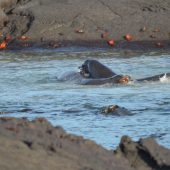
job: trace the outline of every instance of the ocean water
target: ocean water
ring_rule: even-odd
[[[170,148],[170,81],[157,82],[135,83],[127,85],[114,85],[88,86],[78,85],[71,82],[58,82],[57,77],[68,71],[78,71],[78,67],[87,59],[96,59],[109,67],[116,73],[129,75],[135,79],[162,73],[170,72],[170,53],[150,52],[146,53],[129,51],[116,51],[105,49],[91,49],[69,48],[67,49],[48,50],[42,49],[35,49],[19,51],[0,51],[0,108],[1,116],[22,117],[26,117],[32,119],[39,117],[45,117],[55,126],[61,125],[67,132],[84,136],[84,137],[95,141],[108,149],[112,149],[116,147],[120,141],[122,135],[128,135],[137,141],[140,138],[151,137],[155,138],[159,144]],[[123,116],[104,115],[100,114],[101,108],[112,104],[116,104],[126,108],[133,113],[131,116],[127,115]]]

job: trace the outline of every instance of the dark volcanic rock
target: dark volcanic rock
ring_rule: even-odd
[[[31,122],[25,119],[5,118],[0,118],[0,170],[11,170],[15,169],[22,170],[35,170],[39,169],[46,170],[50,169],[71,170],[135,170],[170,170],[170,150],[158,145],[153,139],[142,139],[138,142],[134,142],[128,137],[124,136],[121,141],[119,148],[115,152],[107,150],[90,140],[83,139],[83,137],[68,134],[60,127],[54,127],[48,122],[45,119],[41,118],[31,121]]]
[[[115,46],[125,48],[131,46],[137,49],[138,43],[142,41],[141,45],[148,47],[162,48],[163,47],[169,47],[168,43],[170,38],[169,35],[170,19],[170,4],[169,0],[118,0],[75,0],[0,0],[0,33],[11,34],[15,37],[26,33],[27,36],[30,37],[30,42],[35,42],[42,43],[57,42],[62,42],[62,44],[66,44],[74,45],[74,43],[81,45],[92,45],[88,43],[93,41],[93,45],[99,45],[106,44],[107,40],[113,39],[120,42]],[[132,42],[127,42],[123,37],[128,34],[132,34]],[[107,36],[100,36],[106,33],[107,31]],[[158,43],[162,45],[159,46],[155,45]],[[56,48],[60,45],[57,45],[53,48]],[[149,43],[144,43],[146,41]]]
[[[169,170],[170,168],[170,150],[167,149],[157,144],[154,139],[150,138],[144,139],[142,139],[138,142],[133,142],[129,137],[125,136],[123,138],[122,136],[121,142],[119,147],[115,152],[116,154],[120,154],[129,160],[130,163],[132,167],[134,167],[135,169],[150,170],[154,170],[152,169],[159,170]]]
[[[127,170],[134,170],[129,165],[127,160],[123,158],[114,158],[113,152],[107,150],[96,144],[92,141],[83,139],[84,138],[69,134],[68,134],[60,127],[52,127],[51,124],[44,119],[40,118],[30,122],[24,119],[1,118],[0,121],[0,170],[11,170],[15,169],[22,170],[33,170],[42,169],[46,170],[49,169],[72,170],[101,170],[105,169],[110,170],[125,170],[125,166]]]
[[[26,8],[25,9],[23,5],[30,1],[26,0],[24,1],[10,0],[2,0],[0,3],[0,14],[1,12],[0,19],[0,32],[5,36],[12,35],[13,39],[14,39],[22,35],[28,31],[31,25],[34,18],[30,10]]]

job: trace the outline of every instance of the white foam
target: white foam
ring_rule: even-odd
[[[134,85],[137,81],[133,80],[130,81],[126,84],[130,85]]]
[[[166,73],[163,75],[164,76],[159,78],[160,82],[169,82],[169,80],[166,74]]]

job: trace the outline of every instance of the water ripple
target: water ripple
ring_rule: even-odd
[[[61,125],[69,132],[85,136],[94,140],[108,148],[112,148],[117,146],[122,135],[129,135],[135,140],[144,137],[153,137],[166,147],[170,147],[169,141],[170,139],[170,96],[170,82],[162,82],[130,84],[126,86],[113,86],[109,85],[99,86],[81,86],[70,83],[58,82],[56,78],[66,71],[76,71],[85,59],[91,58],[96,59],[107,65],[113,70],[118,73],[131,75],[134,78],[140,78],[157,74],[162,73],[170,72],[170,54],[166,53],[159,53],[153,52],[149,53],[145,53],[129,51],[119,51],[108,49],[82,49],[71,48],[73,49],[67,49],[49,50],[37,49],[30,51],[14,51],[0,52],[0,112],[5,113],[0,116],[26,117],[30,119],[37,117],[45,117],[55,125]],[[100,108],[113,104],[117,104],[128,109],[133,113],[133,116],[104,116],[99,113]]]

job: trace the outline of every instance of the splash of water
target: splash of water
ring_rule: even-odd
[[[167,76],[165,72],[164,76],[159,78],[160,82],[164,82],[162,83],[166,82],[169,82],[170,80]]]

